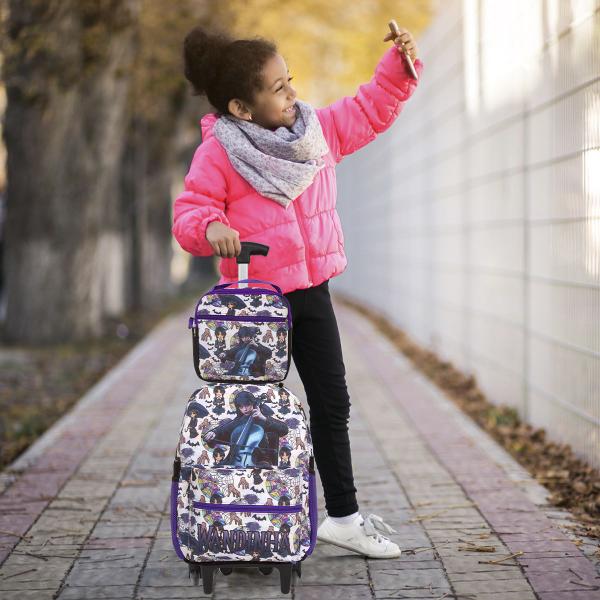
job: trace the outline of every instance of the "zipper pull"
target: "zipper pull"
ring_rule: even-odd
[[[309,459],[309,473],[313,474],[315,473],[314,466],[314,457],[312,454]]]
[[[188,329],[193,329],[195,325],[195,321],[194,317],[189,317],[188,325]]]

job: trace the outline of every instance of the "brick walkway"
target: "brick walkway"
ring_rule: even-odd
[[[354,464],[361,511],[377,513],[398,530],[394,537],[404,550],[401,559],[376,561],[320,544],[303,567],[303,575],[292,594],[298,599],[319,598],[449,598],[499,600],[591,600],[600,598],[600,567],[594,554],[598,545],[588,540],[578,546],[571,539],[569,514],[545,505],[546,492],[500,448],[425,379],[362,318],[336,302],[352,405],[352,436]],[[3,599],[202,598],[201,588],[192,588],[186,565],[177,559],[171,546],[168,507],[170,471],[185,401],[199,384],[191,365],[187,313],[166,321],[85,396],[75,408],[32,447],[0,478],[0,595]],[[214,598],[280,599],[278,576],[243,572],[217,576]],[[285,384],[302,397],[304,391],[294,368]],[[496,547],[493,553],[460,550],[469,543]],[[518,552],[524,553],[497,564],[486,563]]]

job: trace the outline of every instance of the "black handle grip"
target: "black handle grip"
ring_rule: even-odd
[[[252,255],[260,255],[267,256],[269,251],[269,246],[255,242],[242,241],[241,244],[241,251],[237,258],[237,264],[249,264]]]

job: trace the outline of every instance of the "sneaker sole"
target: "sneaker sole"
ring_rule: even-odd
[[[376,559],[383,559],[400,558],[402,551],[400,550],[397,554],[382,556],[367,554],[350,546],[340,542],[330,540],[330,539],[317,535],[317,540],[349,550],[366,557]]]

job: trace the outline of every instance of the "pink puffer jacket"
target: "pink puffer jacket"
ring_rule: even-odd
[[[396,47],[392,44],[383,55],[370,82],[360,85],[355,96],[346,96],[326,107],[316,110],[330,152],[325,156],[326,166],[318,172],[310,186],[285,208],[273,200],[258,193],[233,167],[224,148],[211,131],[218,116],[213,112],[201,118],[202,142],[196,150],[188,173],[185,178],[185,190],[175,199],[172,232],[183,249],[196,256],[210,256],[214,252],[205,237],[206,226],[216,219],[238,231],[240,241],[255,241],[271,247],[267,256],[252,256],[248,277],[270,281],[281,287],[284,293],[317,285],[343,272],[347,264],[342,228],[336,208],[336,183],[335,166],[345,156],[357,151],[391,126],[417,85]],[[237,280],[236,258],[220,258],[220,284]],[[418,58],[414,63],[419,76],[424,66]]]

